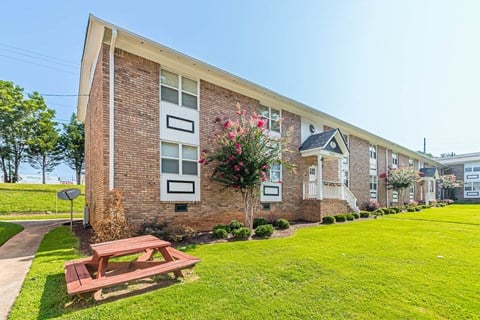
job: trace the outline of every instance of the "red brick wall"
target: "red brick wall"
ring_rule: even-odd
[[[366,204],[370,199],[370,192],[369,161],[369,149],[370,143],[367,141],[350,134],[350,189],[357,199],[357,203],[360,208]]]
[[[108,136],[109,132],[108,123],[109,84],[108,80],[109,72],[109,46],[103,45],[99,54],[95,71],[86,114],[85,125],[85,147],[86,195],[86,205],[88,205],[90,213],[90,223],[94,225],[96,214],[102,212],[105,195],[108,189],[108,153],[109,143]]]
[[[386,148],[381,146],[377,146],[377,177],[382,173],[386,172]],[[385,181],[386,180],[378,178],[377,193],[377,199],[381,207],[385,207],[387,204],[387,192]],[[388,197],[389,202],[391,202],[391,191],[387,191],[390,193]],[[387,156],[391,157],[391,152],[389,152]]]
[[[116,48],[115,53],[115,114],[114,121],[115,125],[114,168],[114,187],[122,192],[124,196],[124,206],[126,211],[137,220],[139,216],[147,216],[154,215],[157,211],[160,198],[160,192],[159,109],[160,104],[159,97],[159,65],[150,61]]]

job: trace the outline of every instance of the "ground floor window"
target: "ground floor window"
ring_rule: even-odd
[[[480,197],[480,182],[466,182],[464,186],[464,189],[465,197],[471,198],[474,197]]]
[[[377,176],[375,175],[371,175],[370,178],[370,198],[373,199],[377,199]]]
[[[410,200],[414,200],[414,186],[411,186],[409,189],[409,198]]]
[[[394,203],[398,203],[398,191],[393,191],[392,194],[392,202]]]
[[[183,175],[189,175],[198,176],[198,149],[197,147],[168,142],[161,142],[161,173],[167,173]]]

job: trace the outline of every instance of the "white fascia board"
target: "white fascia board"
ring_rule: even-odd
[[[77,117],[80,121],[84,122],[86,114],[91,86],[95,69],[94,64],[96,63],[101,46],[104,34],[104,25],[90,18],[88,23],[83,52],[80,71],[80,76],[77,105]]]

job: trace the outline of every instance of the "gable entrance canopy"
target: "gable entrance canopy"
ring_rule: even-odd
[[[331,159],[341,159],[344,157],[349,155],[349,151],[346,143],[339,129],[333,129],[328,131],[311,135],[306,139],[300,147],[300,152],[302,157],[315,156],[322,156],[322,158],[326,160]]]
[[[317,156],[317,164],[308,168],[309,181],[304,181],[304,199],[314,199],[321,200],[324,198],[334,198],[345,199],[345,187],[342,181],[343,177],[342,166],[342,162],[344,157],[349,155],[349,151],[346,143],[339,129],[333,129],[328,131],[311,135],[303,143],[299,149],[302,157]],[[337,167],[338,173],[336,181],[323,181],[323,174],[322,161],[337,160]],[[352,200],[352,207],[356,206]]]

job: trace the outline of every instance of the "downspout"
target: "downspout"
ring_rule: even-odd
[[[389,205],[388,189],[387,187],[387,180],[385,180],[386,194],[386,206],[388,209]],[[388,175],[388,150],[386,147],[386,151],[385,155],[386,157],[385,166],[385,171]]]
[[[112,34],[109,53],[109,190],[112,190],[114,187],[114,110],[115,112],[114,103],[114,56],[115,46],[117,35],[117,29],[112,28]]]

